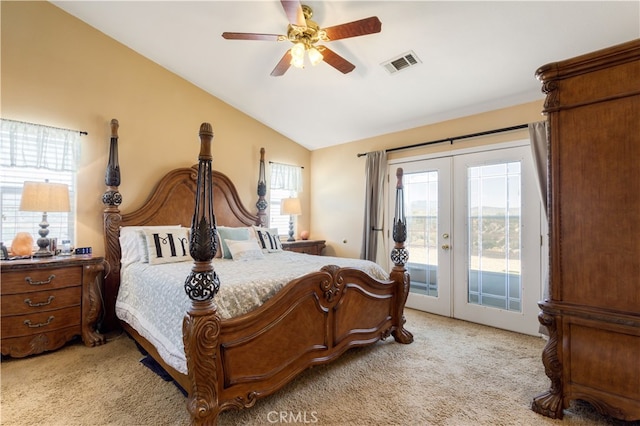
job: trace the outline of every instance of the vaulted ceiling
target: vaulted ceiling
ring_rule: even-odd
[[[130,48],[305,147],[312,150],[541,99],[540,83],[535,79],[535,71],[541,65],[586,53],[640,37],[640,1],[497,1],[302,1],[313,9],[313,19],[322,28],[375,16],[383,23],[380,33],[328,42],[326,46],[356,66],[352,72],[344,74],[325,63],[300,69],[291,67],[283,76],[273,77],[269,74],[292,43],[269,41],[224,40],[222,32],[249,32],[286,35],[288,19],[279,0],[255,1],[51,1],[57,6]],[[416,56],[418,64],[391,74],[382,64],[409,53]]]

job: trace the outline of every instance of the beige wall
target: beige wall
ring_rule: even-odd
[[[266,147],[267,160],[304,166],[303,216],[299,218],[299,229],[309,229],[313,238],[327,239],[326,254],[359,257],[362,238],[365,158],[357,158],[357,153],[389,148],[541,120],[542,100],[519,106],[332,147],[311,152],[125,47],[47,2],[2,2],[1,6],[2,53],[1,86],[1,115],[6,118],[88,131],[90,135],[81,137],[82,157],[78,180],[78,198],[77,245],[94,247],[94,253],[103,254],[101,197],[104,190],[104,169],[108,158],[109,122],[113,117],[120,121],[119,142],[122,179],[123,211],[128,211],[144,202],[150,185],[171,168],[195,164],[199,150],[197,132],[202,121],[212,122],[215,134],[213,147],[214,167],[228,175],[236,184],[243,202],[250,211],[255,211],[259,148]],[[526,138],[526,130],[454,143],[456,148]],[[391,154],[390,159],[451,149],[448,143]]]
[[[92,246],[96,254],[103,254],[101,197],[105,189],[104,176],[110,137],[109,122],[113,118],[120,120],[119,155],[122,178],[120,189],[124,199],[121,211],[129,211],[142,203],[148,194],[149,186],[169,169],[196,164],[199,150],[198,130],[202,122],[211,122],[215,133],[213,146],[214,168],[228,175],[236,184],[242,200],[250,211],[255,211],[256,187],[260,147],[265,147],[267,160],[300,165],[309,170],[310,152],[306,149],[155,64],[47,2],[3,2],[1,6],[1,114],[3,118],[87,131],[88,135],[81,138],[82,149],[80,169],[78,175],[76,245]],[[303,201],[304,216],[300,216],[301,226],[307,228],[309,221],[308,195],[311,191],[307,180]]]
[[[501,128],[543,120],[541,113],[543,102],[541,93],[541,100],[510,108],[490,112],[354,142],[311,152],[311,182],[312,186],[311,209],[313,213],[311,220],[311,232],[315,237],[327,240],[326,254],[348,257],[359,257],[361,251],[365,197],[365,157],[357,157],[357,153],[363,153],[425,142]],[[453,146],[447,143],[389,153],[388,158],[394,159],[465,148],[481,145],[529,138],[527,129],[477,138],[456,141]]]

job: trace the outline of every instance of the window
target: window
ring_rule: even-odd
[[[269,201],[270,205],[269,212],[269,227],[278,229],[278,235],[288,235],[290,215],[280,215],[281,203],[283,198],[297,197],[298,193],[302,191],[302,167],[275,163],[270,163],[270,182]]]
[[[29,232],[37,241],[39,224],[42,220],[42,212],[19,212],[22,189],[24,181],[45,181],[68,184],[71,203],[71,212],[59,213],[47,212],[47,220],[49,224],[49,238],[59,238],[65,236],[74,241],[75,208],[73,203],[76,189],[76,171],[79,154],[79,140],[80,132],[9,120],[1,119],[0,140],[0,209],[2,216],[0,223],[0,240],[9,248],[17,232]]]

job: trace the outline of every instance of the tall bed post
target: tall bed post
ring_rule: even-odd
[[[265,149],[263,146],[260,150],[259,176],[257,188],[258,200],[256,204],[258,212],[258,221],[257,225],[265,227],[267,226],[267,215],[266,211],[268,204],[265,198],[267,190],[266,182],[265,163],[264,161]]]
[[[121,250],[118,241],[119,229],[122,218],[119,207],[122,202],[122,197],[118,189],[120,182],[120,171],[118,157],[118,135],[119,123],[117,119],[112,119],[110,123],[111,133],[110,141],[109,158],[105,176],[106,190],[102,197],[102,201],[105,207],[103,211],[103,217],[105,245],[105,259],[110,268],[107,272],[104,281],[104,289],[103,294],[105,306],[105,315],[102,326],[102,330],[111,330],[118,327],[118,321],[115,315],[115,305],[119,283]]]
[[[404,244],[406,240],[407,231],[406,226],[406,220],[404,208],[403,179],[403,168],[398,168],[396,173],[397,181],[396,189],[395,210],[393,226],[393,238],[395,243],[390,256],[394,266],[390,274],[390,278],[401,286],[398,290],[398,298],[394,315],[394,330],[392,333],[396,341],[406,344],[413,342],[413,335],[403,327],[406,321],[403,313],[409,290],[410,277],[405,267],[405,265],[409,258],[409,254]]]
[[[216,223],[213,208],[212,165],[211,144],[213,137],[212,126],[208,123],[203,123],[200,128],[201,149],[199,156],[195,206],[190,235],[190,255],[195,260],[192,270],[185,282],[185,290],[191,301],[191,308],[183,320],[183,341],[191,390],[187,402],[187,407],[193,423],[199,425],[216,424],[220,408],[218,402],[218,390],[217,363],[219,359],[219,337],[221,326],[221,320],[218,314],[213,300],[220,287],[219,279],[213,267],[212,261],[217,251]]]

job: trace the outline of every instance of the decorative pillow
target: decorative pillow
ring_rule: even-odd
[[[162,230],[178,228],[181,226],[179,225],[168,225],[164,226],[131,226],[121,227],[119,239],[121,251],[121,262],[123,266],[137,262],[148,262],[148,253],[145,236],[143,232],[144,229],[155,230]]]
[[[233,240],[226,240],[229,250],[234,261],[241,260],[249,260],[260,259],[264,257],[261,247],[258,244],[256,240],[248,239],[250,240],[243,240],[239,241]]]
[[[264,251],[269,253],[283,250],[281,242],[279,238],[277,229],[273,229],[258,227],[254,227],[258,243]]]
[[[157,230],[143,229],[146,240],[149,258],[149,264],[160,264],[187,261],[192,259],[189,253],[189,228],[180,228]]]
[[[222,257],[226,259],[231,259],[232,257],[227,244],[227,240],[243,241],[251,239],[250,238],[249,228],[245,227],[234,227],[218,226],[217,229],[220,245],[222,252]]]

